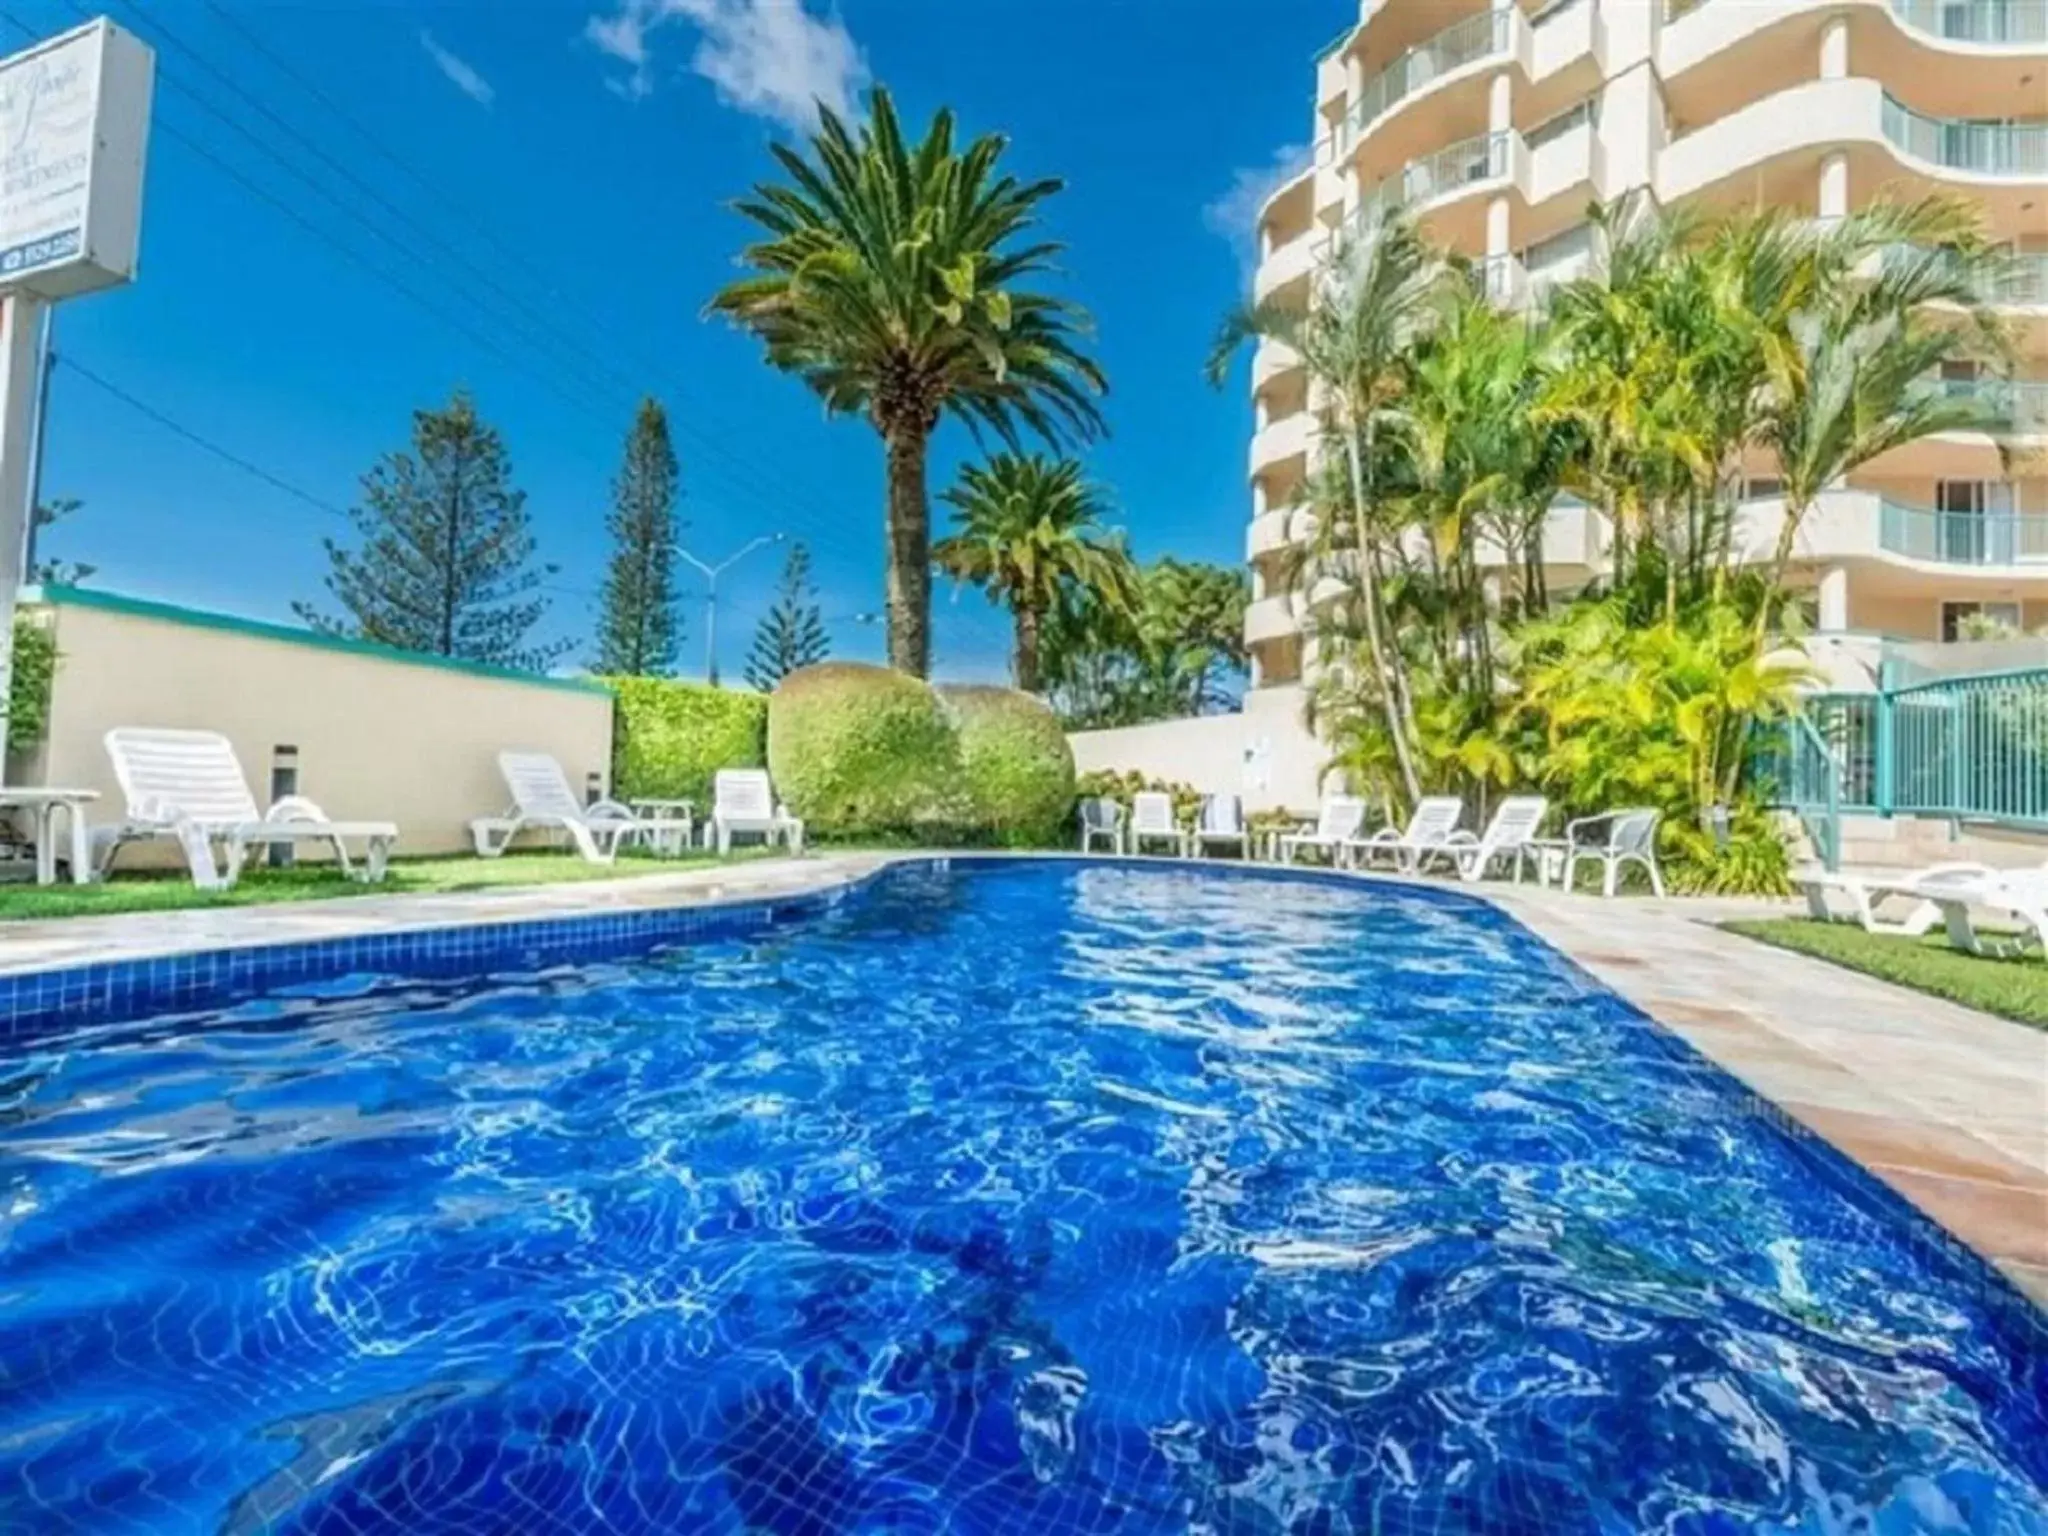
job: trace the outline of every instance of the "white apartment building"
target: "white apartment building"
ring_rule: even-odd
[[[1980,204],[1990,232],[2020,258],[2007,293],[2021,356],[2014,381],[1974,380],[1960,364],[1938,388],[2009,391],[2009,457],[1986,435],[1949,434],[1891,453],[1828,494],[1802,527],[1795,580],[1812,586],[1819,631],[1844,638],[1953,639],[1964,616],[1982,612],[2031,628],[2048,623],[2048,0],[1363,0],[1360,18],[1317,57],[1313,156],[1261,209],[1257,296],[1306,297],[1333,238],[1370,229],[1390,206],[1409,209],[1432,240],[1483,261],[1498,300],[1520,306],[1585,268],[1593,253],[1586,205],[1643,189],[1661,205],[1782,206],[1819,218],[1838,216],[1881,195],[1963,194]],[[1256,706],[1274,707],[1313,661],[1304,633],[1305,594],[1289,591],[1287,547],[1302,531],[1295,505],[1318,449],[1304,370],[1287,350],[1267,342],[1255,355],[1249,551],[1255,594],[1246,619]],[[1553,590],[1570,589],[1605,572],[1607,529],[1595,511],[1561,505],[1551,516],[1544,554]],[[1783,517],[1768,461],[1746,466],[1740,547],[1767,552]]]

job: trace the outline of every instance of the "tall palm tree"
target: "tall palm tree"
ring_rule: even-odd
[[[1269,339],[1293,350],[1328,401],[1328,427],[1342,448],[1350,484],[1361,612],[1371,662],[1403,782],[1411,801],[1421,794],[1412,752],[1413,720],[1392,659],[1370,521],[1377,505],[1378,434],[1383,414],[1400,392],[1404,352],[1434,318],[1446,268],[1405,215],[1389,216],[1368,239],[1347,239],[1322,273],[1306,309],[1268,300],[1227,316],[1207,368],[1212,382],[1220,384],[1236,351],[1252,339]]]
[[[826,109],[806,154],[779,144],[770,148],[788,180],[758,184],[735,208],[766,233],[740,257],[752,273],[718,292],[708,307],[760,338],[772,365],[803,377],[833,413],[865,413],[886,445],[887,645],[892,666],[921,677],[929,671],[930,514],[925,473],[929,441],[942,415],[950,413],[1016,447],[1025,431],[1054,445],[1088,439],[1103,429],[1096,399],[1107,389],[1103,372],[1080,348],[1089,317],[1078,306],[1027,287],[1050,271],[1061,246],[1034,238],[1040,206],[1064,185],[1056,180],[1021,181],[996,169],[1007,140],[990,134],[957,149],[951,111],[938,112],[921,143],[906,145],[889,94],[879,86],[869,95],[869,118],[855,131]]]
[[[934,563],[956,579],[981,586],[992,600],[1008,603],[1014,619],[1013,675],[1018,689],[1035,693],[1040,687],[1040,645],[1044,622],[1072,589],[1102,597],[1112,610],[1128,610],[1134,603],[1134,574],[1120,536],[1103,527],[1106,502],[1075,461],[1003,452],[982,465],[964,466],[959,483],[942,496],[955,509],[959,531],[939,542],[932,551]]]

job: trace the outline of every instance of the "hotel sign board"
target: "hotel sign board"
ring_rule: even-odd
[[[102,17],[0,61],[0,294],[22,292],[52,300],[124,283],[134,275],[138,248],[142,180],[153,82],[153,55],[139,39]]]

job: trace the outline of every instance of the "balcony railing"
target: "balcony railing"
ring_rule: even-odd
[[[1885,499],[1880,502],[1880,545],[1884,550],[1906,558],[1961,566],[2000,566],[2048,560],[2048,513],[1946,511],[1909,506]]]
[[[1904,153],[1924,161],[1976,174],[2006,176],[2037,176],[2048,172],[2048,122],[1998,123],[1932,117],[1917,112],[1887,95],[1883,104],[1882,124],[1885,137]]]
[[[2048,0],[1889,0],[1891,10],[1906,27],[1942,39],[1979,44],[2035,43],[2048,41]]]
[[[2032,44],[2048,40],[2048,0],[1888,0],[1890,10],[1903,25],[1926,35],[1945,40],[1978,44]],[[1702,8],[1709,0],[1665,0],[1664,19],[1667,24]]]
[[[1924,380],[1920,386],[1923,391],[1954,399],[1979,400],[1987,420],[1983,430],[1996,434],[2015,433],[2029,434],[2048,431],[2048,381],[2018,381],[1981,377],[1977,378],[1939,378]]]
[[[1370,240],[1390,214],[1445,196],[1461,188],[1510,176],[1522,143],[1520,133],[1510,130],[1467,139],[1412,163],[1375,185],[1361,200],[1351,217],[1317,247],[1319,260],[1335,254],[1350,240]]]
[[[1364,83],[1357,101],[1352,104],[1337,132],[1339,154],[1348,153],[1360,134],[1386,111],[1440,77],[1473,62],[1508,51],[1512,37],[1513,15],[1497,8],[1462,19],[1398,56],[1392,63]]]

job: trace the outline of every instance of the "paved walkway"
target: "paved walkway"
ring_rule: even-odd
[[[1752,902],[1603,900],[1511,885],[1489,885],[1483,892],[1602,981],[1883,1179],[1997,1264],[2048,1307],[2048,1035],[1724,932],[1713,926],[1728,917],[1786,910]],[[516,890],[352,898],[332,902],[0,924],[0,973],[225,948],[791,894],[857,879],[890,861],[891,855],[838,855]]]

